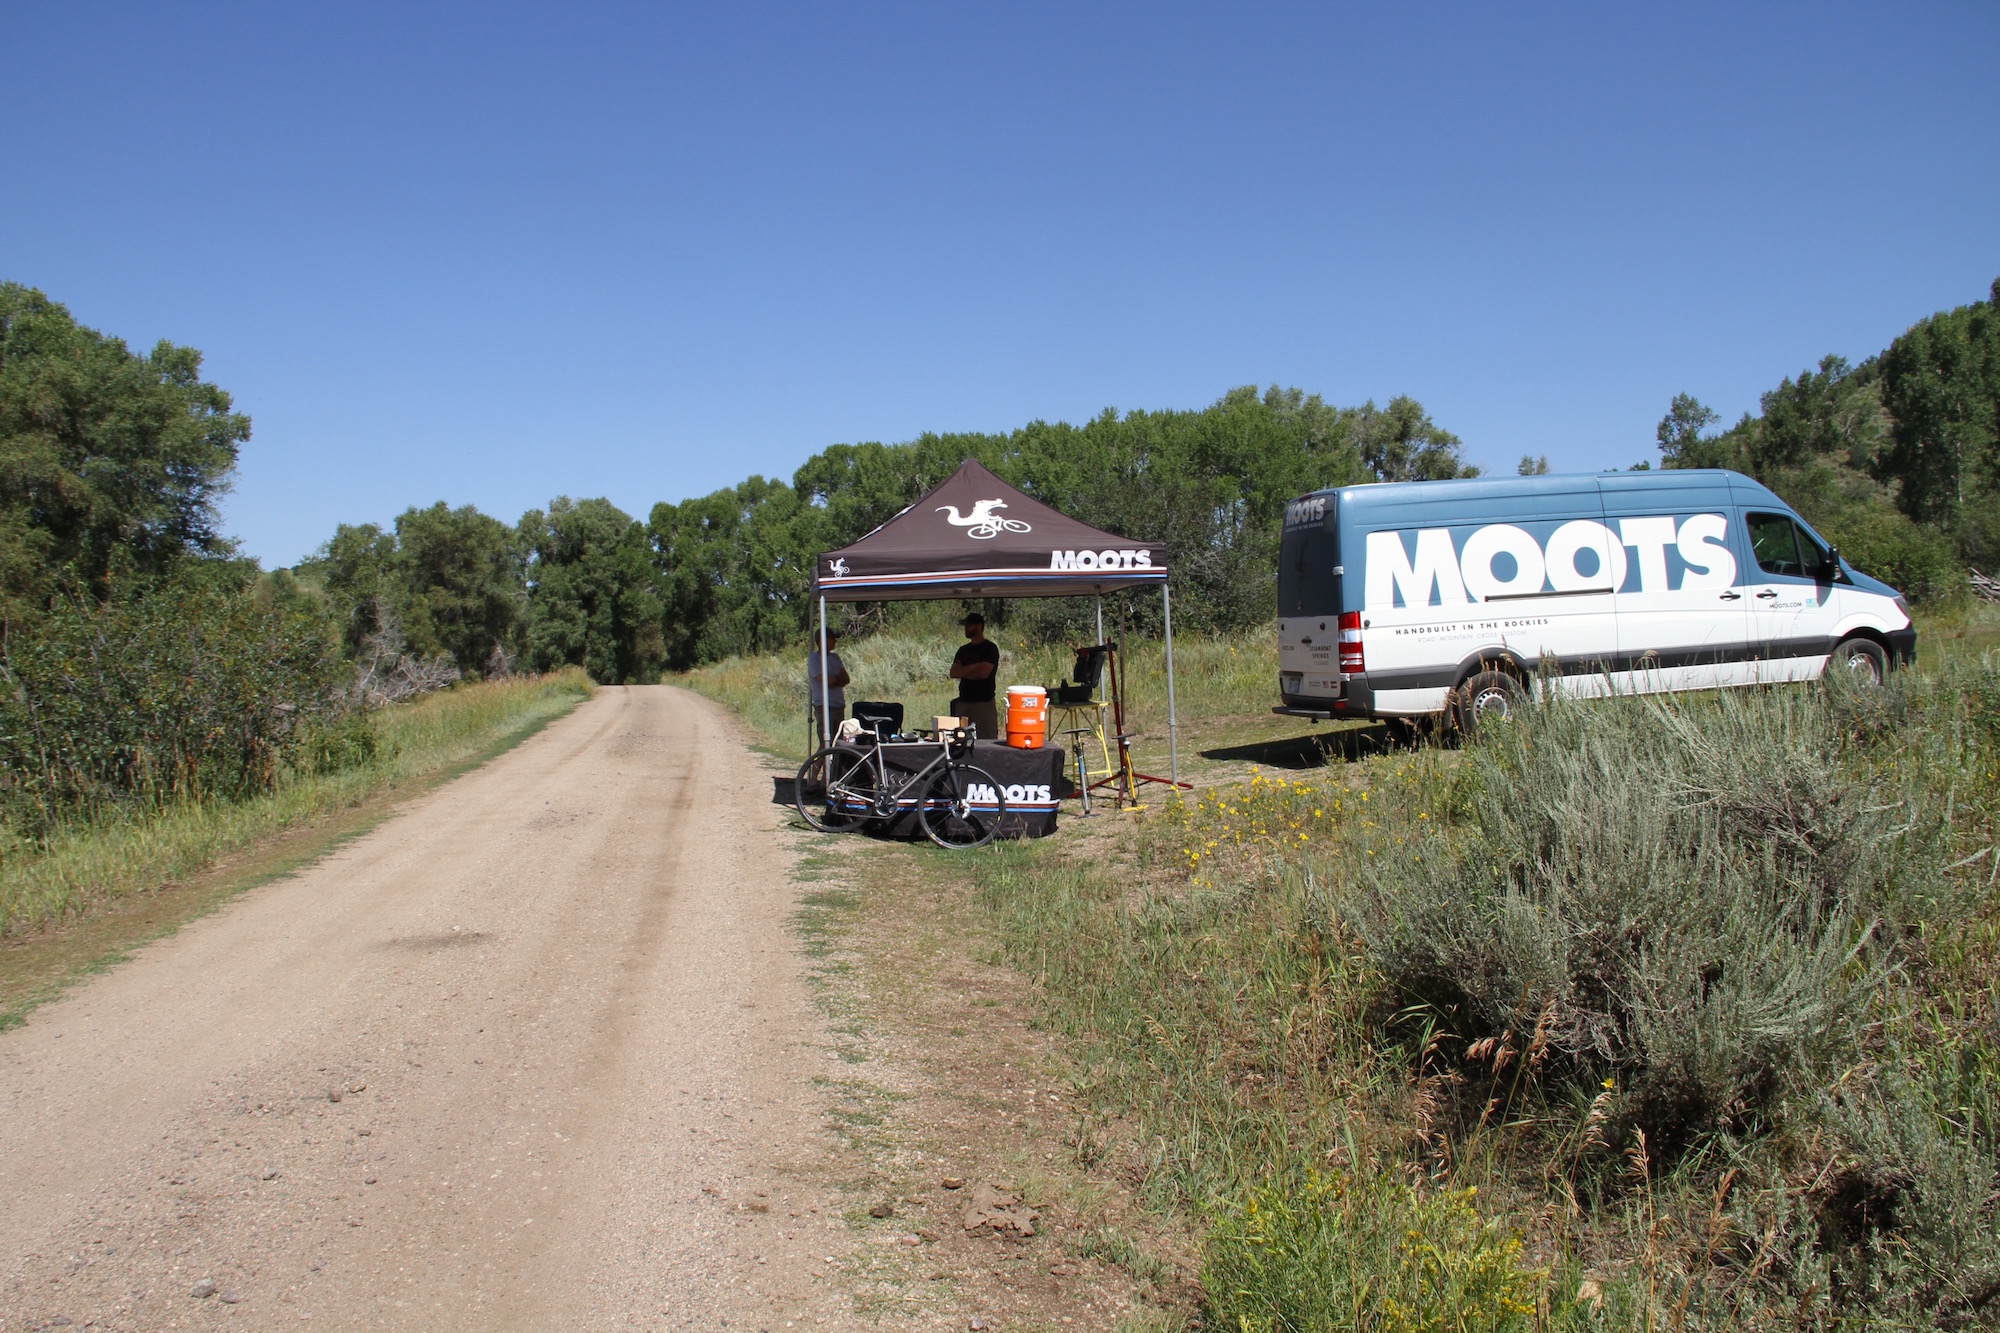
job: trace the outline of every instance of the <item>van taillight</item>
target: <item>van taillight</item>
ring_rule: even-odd
[[[1339,667],[1344,674],[1363,674],[1365,670],[1361,614],[1357,612],[1342,613],[1338,619]]]

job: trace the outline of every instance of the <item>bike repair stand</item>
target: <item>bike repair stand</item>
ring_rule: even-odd
[[[1110,659],[1106,664],[1117,748],[1117,772],[1091,784],[1092,788],[1111,787],[1118,808],[1143,809],[1137,790],[1146,785],[1160,785],[1179,790],[1192,790],[1192,784],[1135,771],[1132,761],[1130,742],[1136,734],[1127,731],[1124,709],[1125,693],[1124,671],[1126,626],[1126,604],[1122,595],[1119,604],[1119,635],[1115,645],[1110,645]]]

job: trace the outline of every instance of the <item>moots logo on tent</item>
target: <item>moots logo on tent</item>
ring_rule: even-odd
[[[1090,570],[1149,569],[1153,568],[1150,549],[1129,549],[1094,551],[1087,550],[1054,550],[1051,554],[1050,570]]]

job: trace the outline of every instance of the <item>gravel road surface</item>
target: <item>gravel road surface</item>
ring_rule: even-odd
[[[839,1154],[813,1080],[838,1071],[788,926],[799,886],[767,771],[724,710],[683,690],[608,689],[500,759],[437,790],[304,872],[259,888],[40,1009],[0,1045],[0,1327],[522,1329],[850,1327],[857,1321],[840,1276],[849,1241],[830,1179]]]

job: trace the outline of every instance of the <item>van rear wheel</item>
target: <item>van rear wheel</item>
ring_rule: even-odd
[[[1840,643],[1835,648],[1830,665],[1832,669],[1845,671],[1850,679],[1859,684],[1879,687],[1886,679],[1888,668],[1887,655],[1879,644],[1864,638],[1851,638]]]
[[[1520,682],[1510,674],[1495,669],[1476,673],[1457,689],[1452,712],[1453,722],[1460,734],[1467,738],[1476,738],[1483,726],[1494,722],[1505,723],[1515,715],[1526,697]]]

